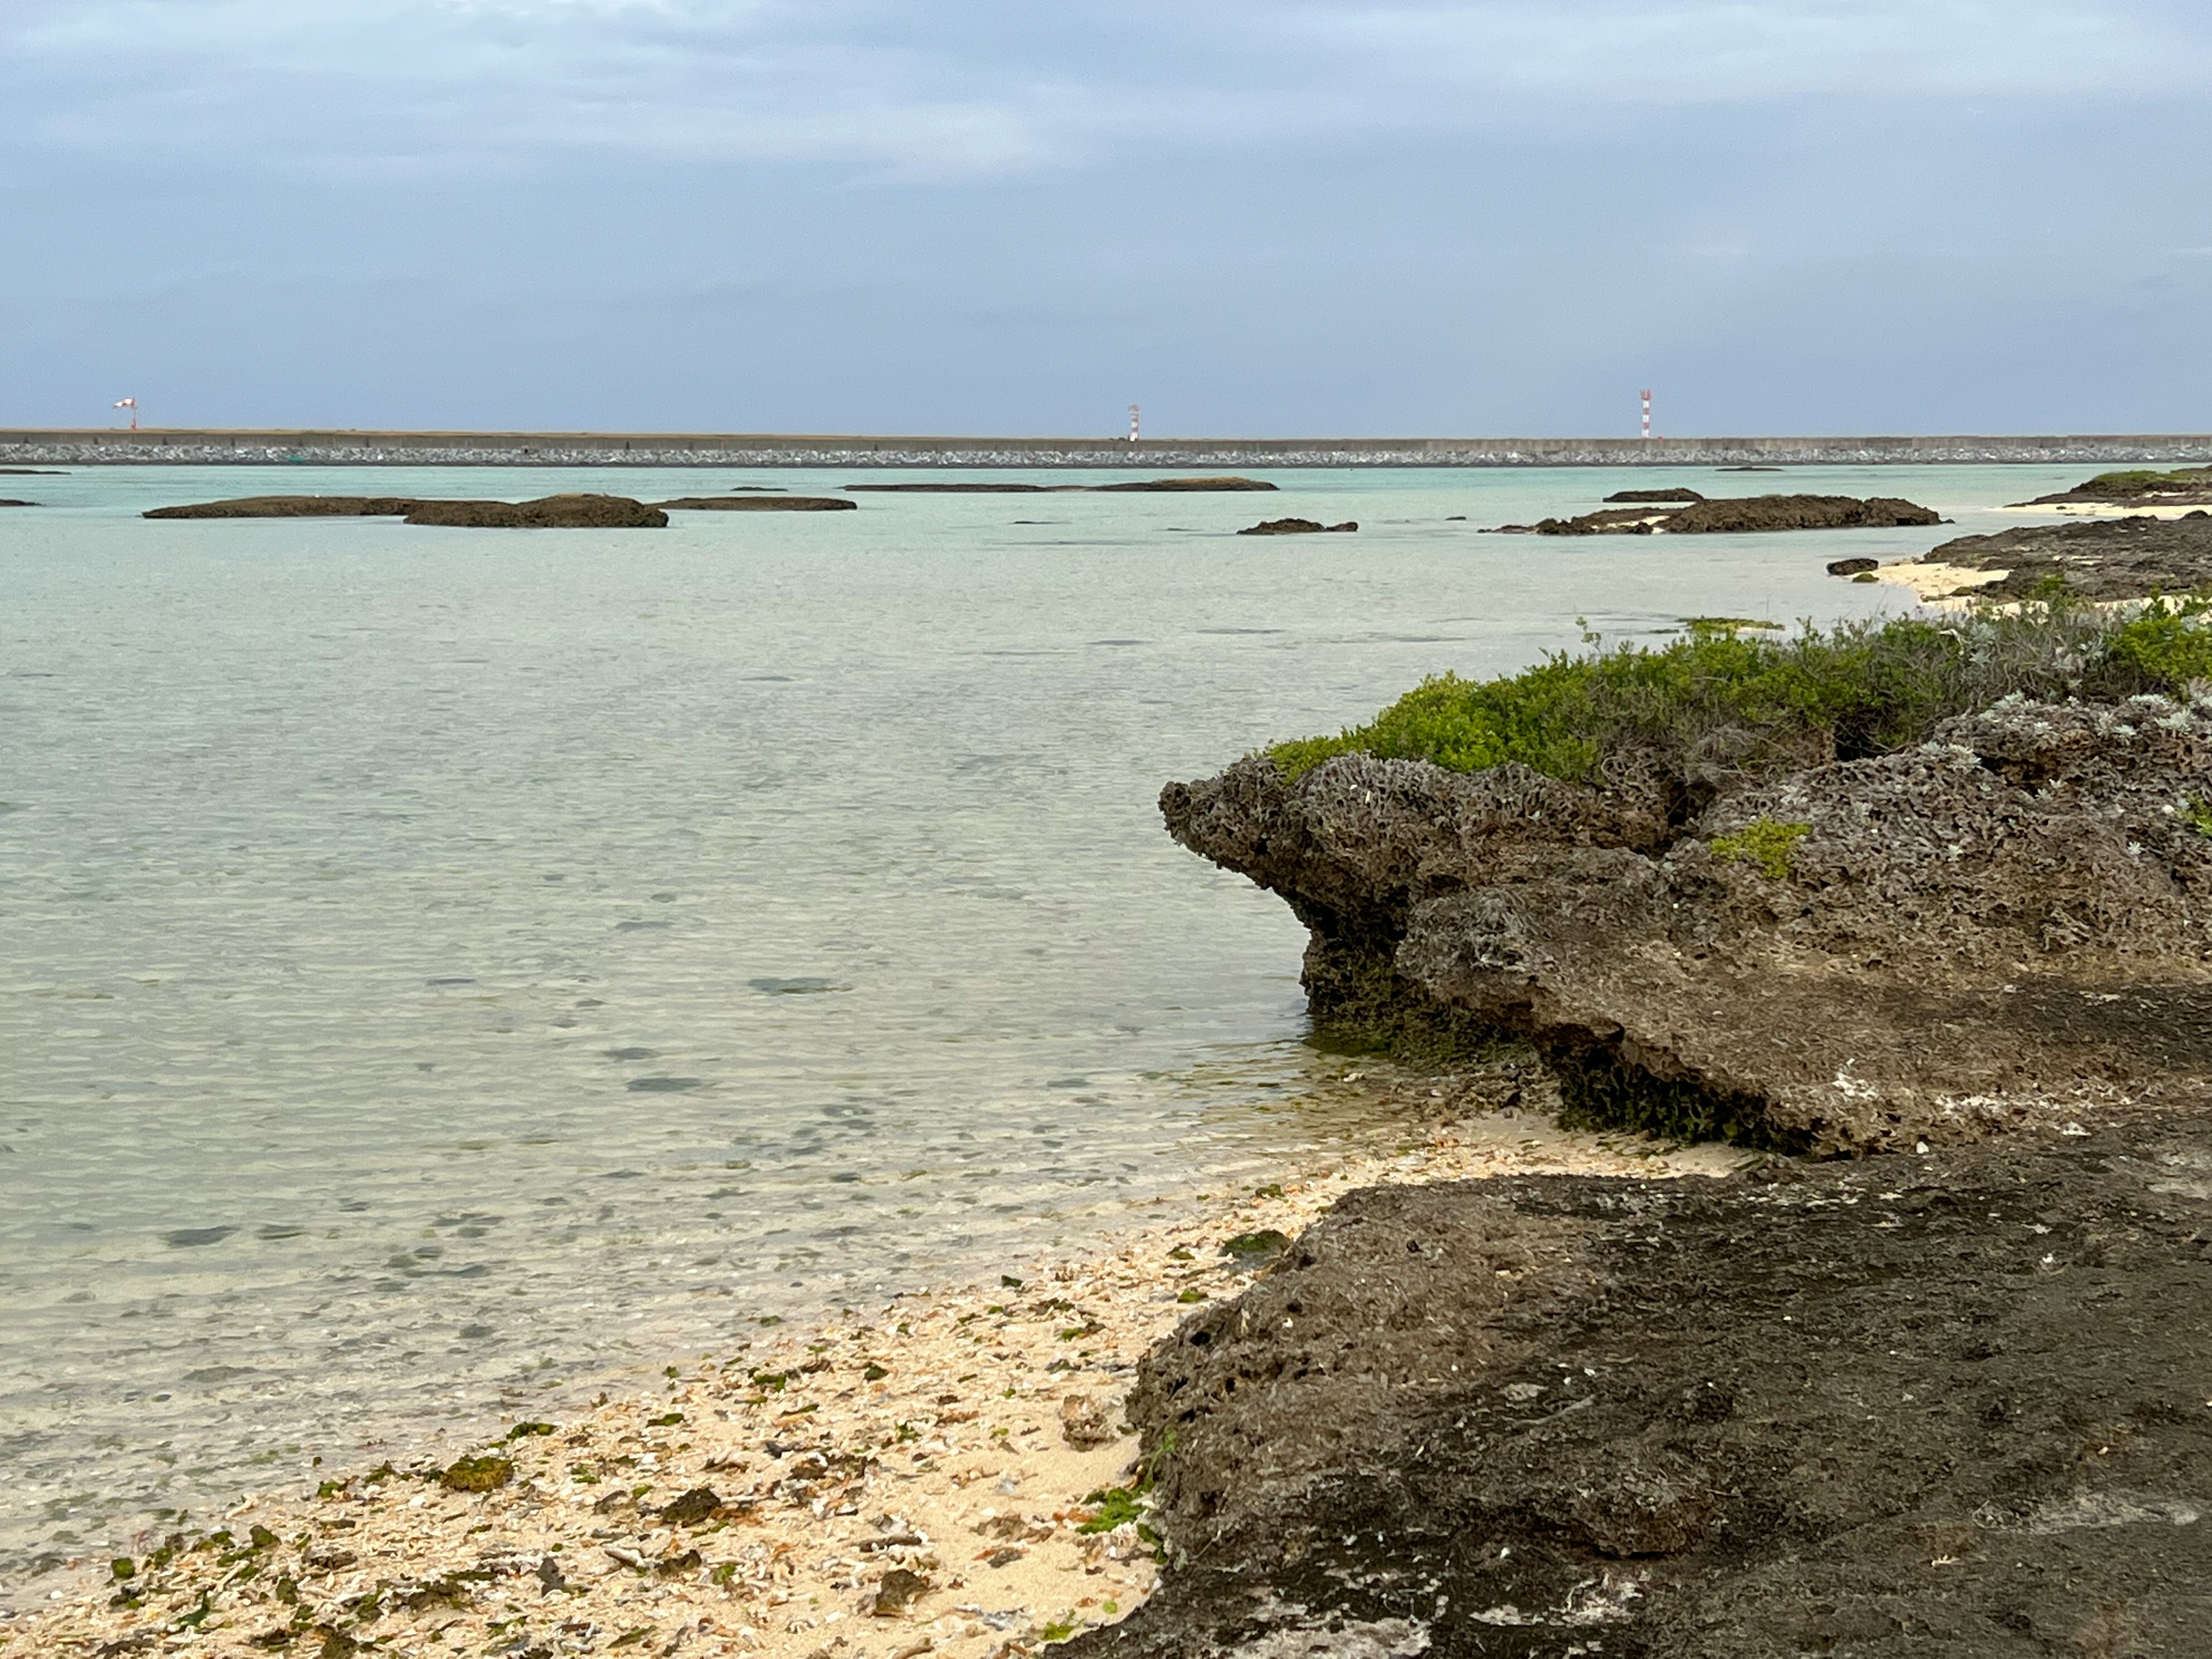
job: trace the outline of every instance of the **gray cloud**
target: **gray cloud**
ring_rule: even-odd
[[[1164,429],[1562,429],[1616,422],[1620,385],[1667,380],[1679,421],[1705,428],[2195,423],[2210,357],[2192,325],[2212,288],[2189,204],[2206,198],[2212,24],[2200,7],[2084,0],[1328,4],[838,0],[15,0],[0,21],[0,194],[17,246],[0,251],[0,297],[11,316],[0,420],[60,419],[122,376],[159,383],[173,418],[1087,429],[1133,396],[1159,402]],[[2099,349],[2050,361],[2068,332],[2094,331]]]

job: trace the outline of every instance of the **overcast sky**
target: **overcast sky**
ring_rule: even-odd
[[[1149,434],[1626,434],[1649,385],[1665,433],[2212,431],[2212,7],[2203,0],[1520,0],[1491,3],[1267,0],[7,0],[0,8],[0,424],[102,424],[130,393],[152,423],[1060,434],[1111,433],[1140,400]]]

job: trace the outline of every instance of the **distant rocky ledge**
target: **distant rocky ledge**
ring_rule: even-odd
[[[857,504],[842,498],[757,494],[683,498],[650,505],[630,498],[594,494],[565,494],[520,502],[378,496],[258,496],[152,509],[141,516],[153,520],[258,519],[395,516],[411,525],[456,527],[606,528],[665,527],[668,511],[762,512],[799,513],[852,511]]]
[[[844,486],[848,492],[931,494],[1133,493],[1164,493],[1275,491],[1279,487],[1272,483],[1240,477],[1190,477],[1107,484],[1045,484],[1000,482],[933,482],[856,483]]]
[[[771,494],[765,493],[672,499],[658,504],[664,511],[769,512],[830,512],[855,510],[858,504],[841,498]]]
[[[1360,528],[1357,521],[1346,521],[1333,525],[1325,525],[1317,520],[1295,517],[1266,520],[1236,532],[1241,536],[1273,536],[1339,532],[1355,532]]]
[[[1820,495],[1774,495],[1742,498],[1708,499],[1687,490],[1620,492],[1607,500],[1644,504],[1612,507],[1566,519],[1546,518],[1534,524],[1501,526],[1495,533],[1556,536],[1741,533],[1809,530],[1931,526],[1942,523],[1940,514],[1905,500],[1881,497],[1867,499]]]
[[[2199,505],[2212,506],[2212,466],[2166,471],[2136,469],[2101,474],[2064,492],[2041,496],[2021,505],[2152,507]]]

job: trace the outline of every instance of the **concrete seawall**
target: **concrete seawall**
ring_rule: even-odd
[[[2148,435],[1588,439],[1085,439],[660,434],[404,432],[333,430],[0,429],[0,465],[212,465],[859,467],[1211,469],[1390,466],[1498,467],[2047,463],[2094,466],[2212,462],[2212,435]]]

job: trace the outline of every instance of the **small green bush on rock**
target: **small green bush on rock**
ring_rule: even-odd
[[[2160,598],[2153,599],[2141,612],[2116,628],[2108,647],[2111,659],[2130,667],[2147,678],[2177,690],[2212,680],[2212,629],[2204,619],[2212,605],[2202,599],[2189,599],[2174,607]]]
[[[1779,881],[1790,876],[1791,854],[1796,843],[1810,832],[1811,825],[1802,823],[1784,823],[1763,817],[1739,831],[1715,837],[1710,845],[1714,854],[1728,862],[1752,862],[1767,879]]]

